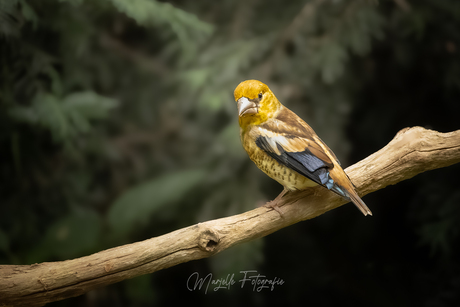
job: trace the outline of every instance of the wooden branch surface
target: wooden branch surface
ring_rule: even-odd
[[[71,260],[27,265],[0,265],[0,306],[41,306],[47,303],[83,294],[93,289],[145,274],[150,273],[186,262],[211,256],[232,246],[262,237],[295,223],[315,217],[344,204],[345,200],[321,187],[316,187],[301,192],[289,193],[278,203],[283,213],[282,217],[272,209],[262,207],[237,215],[197,224],[151,239],[106,250],[87,256]],[[449,133],[441,133],[419,127],[402,129],[388,145],[365,159],[346,169],[347,173],[356,186],[361,196],[410,178],[422,172],[451,165],[460,162],[460,130]]]

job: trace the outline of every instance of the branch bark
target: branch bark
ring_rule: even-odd
[[[110,249],[91,255],[71,260],[29,265],[0,265],[0,306],[42,306],[46,303],[80,295],[97,288],[141,275],[150,273],[186,262],[211,256],[232,246],[262,237],[300,221],[310,219],[343,205],[346,201],[323,188],[319,187],[298,192],[288,193],[278,204],[283,212],[282,216],[272,209],[262,207],[237,215],[197,224],[151,239]],[[460,130],[448,133],[441,133],[419,127],[402,129],[388,145],[365,159],[346,169],[347,173],[356,186],[361,196],[410,178],[422,172],[451,165],[460,162]]]

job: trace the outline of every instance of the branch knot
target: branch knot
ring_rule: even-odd
[[[217,246],[220,241],[220,239],[219,235],[217,231],[211,228],[206,227],[206,228],[201,231],[199,236],[198,239],[198,247],[202,250],[210,253],[215,251]],[[199,226],[203,227],[202,225]]]

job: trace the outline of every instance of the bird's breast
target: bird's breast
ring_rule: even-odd
[[[250,137],[242,135],[242,140],[243,146],[250,158],[256,165],[261,170],[271,178],[277,181],[289,190],[293,191],[307,189],[305,188],[316,186],[317,184],[309,179],[286,166],[279,163],[274,159],[260,149]]]

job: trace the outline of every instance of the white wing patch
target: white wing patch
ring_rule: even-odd
[[[291,152],[301,152],[308,148],[310,142],[307,140],[299,137],[291,138],[284,136],[272,131],[259,127],[257,129],[253,129],[253,133],[255,134],[255,138],[261,136],[266,137],[267,141],[274,153],[278,155],[283,154],[279,151],[278,144],[286,151]]]

